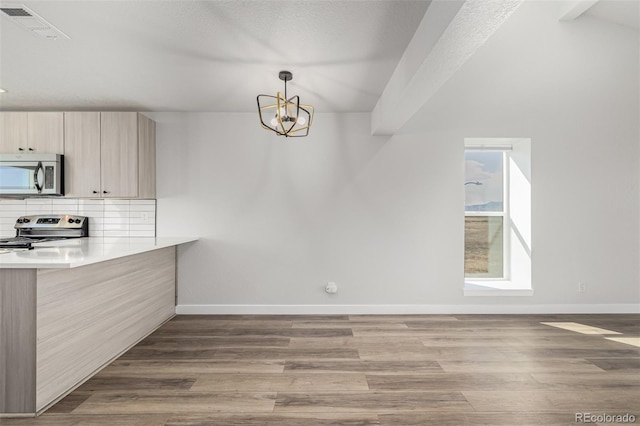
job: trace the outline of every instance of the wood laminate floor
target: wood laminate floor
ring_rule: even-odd
[[[640,335],[640,315],[452,315],[350,316],[177,316],[36,419],[0,419],[2,425],[347,425],[574,425],[576,413],[609,414],[632,414],[640,424],[640,348],[627,342],[638,342]]]

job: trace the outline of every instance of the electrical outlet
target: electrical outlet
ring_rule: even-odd
[[[586,284],[584,282],[580,281],[578,283],[578,292],[581,293],[585,293],[586,289]]]
[[[147,212],[142,212],[141,217],[142,222],[145,223],[149,223],[149,213]]]
[[[325,291],[330,294],[334,294],[337,293],[338,290],[337,285],[335,282],[328,282],[325,288]]]

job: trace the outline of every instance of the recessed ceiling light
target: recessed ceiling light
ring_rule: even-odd
[[[0,93],[5,93],[8,92],[4,89],[0,88]]]

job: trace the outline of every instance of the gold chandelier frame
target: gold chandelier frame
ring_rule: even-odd
[[[314,112],[313,106],[301,103],[298,95],[287,98],[287,82],[292,80],[292,73],[288,71],[280,71],[279,78],[284,81],[284,94],[277,92],[276,96],[268,95],[258,95],[257,100],[260,123],[263,128],[272,131],[281,136],[290,137],[304,137],[308,135],[313,120]]]

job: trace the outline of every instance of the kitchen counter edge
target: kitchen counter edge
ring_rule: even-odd
[[[168,247],[196,242],[198,237],[151,237],[129,238],[107,238],[87,237],[34,244],[34,250],[9,252],[0,254],[0,269],[62,269],[79,267]]]

